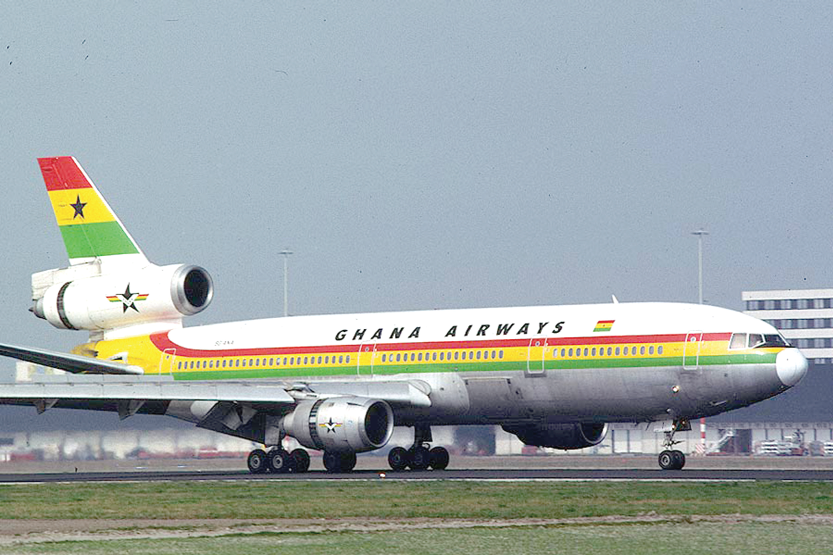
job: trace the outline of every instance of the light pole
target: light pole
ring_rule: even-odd
[[[288,256],[294,253],[286,249],[278,253],[284,256],[284,308],[283,313],[284,317],[288,317]]]
[[[692,235],[696,235],[698,238],[698,300],[699,304],[703,304],[703,257],[702,244],[703,236],[710,233],[702,228],[692,232]]]

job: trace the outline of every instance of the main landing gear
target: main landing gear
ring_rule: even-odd
[[[267,452],[261,449],[255,449],[248,455],[247,464],[250,472],[254,474],[259,474],[268,472],[277,473],[284,473],[291,472],[302,473],[308,471],[310,464],[310,457],[307,451],[299,448],[289,452],[280,447],[276,447],[271,449]]]
[[[430,448],[429,444],[432,440],[432,435],[429,426],[416,426],[414,443],[411,448],[395,447],[389,452],[388,461],[392,471],[402,471],[406,469],[417,470],[425,470],[429,468],[436,470],[443,470],[448,466],[450,457],[448,451],[443,447],[436,447]]]
[[[672,439],[677,431],[690,431],[691,427],[688,419],[673,420],[671,431],[665,431],[665,439],[663,443],[664,450],[660,453],[658,458],[659,466],[664,470],[680,470],[685,466],[686,460],[685,454],[681,451],[671,448],[681,441]]]

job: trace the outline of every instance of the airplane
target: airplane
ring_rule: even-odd
[[[33,313],[57,328],[89,331],[89,341],[67,353],[1,344],[1,355],[65,371],[59,375],[41,377],[31,383],[0,384],[0,403],[35,406],[39,413],[56,407],[117,412],[121,420],[136,414],[166,415],[263,445],[247,455],[249,472],[306,472],[311,462],[307,449],[323,451],[323,464],[329,472],[350,472],[356,464],[356,453],[385,449],[396,425],[415,429],[412,446],[389,449],[388,462],[393,471],[446,469],[450,459],[447,448],[431,445],[433,425],[499,425],[528,445],[570,450],[598,445],[613,422],[667,422],[659,466],[665,470],[683,469],[686,455],[676,448],[675,432],[690,429],[689,419],[714,415],[764,400],[795,386],[807,372],[807,359],[770,325],[756,318],[723,308],[682,303],[646,302],[593,304],[297,316],[183,327],[183,318],[203,311],[213,299],[213,282],[207,270],[192,264],[157,265],[150,263],[74,157],[39,158],[39,163],[70,265],[32,275]],[[286,436],[302,446],[289,452],[283,446]]]

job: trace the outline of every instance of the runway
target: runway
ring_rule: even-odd
[[[760,482],[787,481],[807,482],[812,481],[833,482],[833,470],[789,469],[701,469],[674,471],[635,469],[502,469],[490,469],[402,472],[363,470],[350,473],[334,474],[323,471],[313,471],[301,474],[267,474],[253,475],[245,471],[158,471],[27,473],[0,474],[0,483],[10,484],[35,483],[102,482],[220,481],[258,480],[273,481],[422,481],[426,480],[473,481],[713,481],[756,481]]]

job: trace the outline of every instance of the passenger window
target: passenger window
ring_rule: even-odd
[[[649,355],[653,355],[654,353],[654,346],[649,346]]]
[[[396,360],[398,363],[401,359],[401,354],[399,353],[398,352],[396,356]]]
[[[479,360],[480,360],[481,356],[481,351],[477,351],[476,354],[476,359]]]
[[[570,357],[574,356],[573,355],[573,348],[570,348],[568,352]]]
[[[640,347],[640,354],[643,355],[645,354],[645,350],[646,350],[644,345]]]
[[[662,353],[663,355],[663,347],[661,344],[657,349],[657,353],[661,355]]]
[[[615,355],[618,356],[620,355],[620,348],[618,345],[615,349]]]
[[[612,347],[608,347],[607,350],[607,355],[610,356],[611,356],[612,352]]]
[[[472,360],[473,360],[474,356],[474,352],[472,351],[470,351],[469,354],[469,359]]]
[[[499,358],[502,359],[503,359],[503,351],[501,351],[503,350],[499,351]]]
[[[588,355],[589,349],[585,347],[584,350],[584,356],[587,357]]]
[[[596,354],[596,349],[594,346],[592,349],[592,356],[595,356]]]
[[[346,363],[350,364],[350,357],[351,359],[350,355],[347,355],[346,358]]]
[[[454,359],[457,360],[459,359],[460,352],[459,351],[455,351],[454,354]]]
[[[491,354],[491,358],[494,359],[496,358],[496,351],[493,350]]]
[[[444,352],[440,352],[439,355],[439,359],[440,361],[444,361]]]
[[[462,353],[462,360],[466,360],[466,353],[464,350]]]

